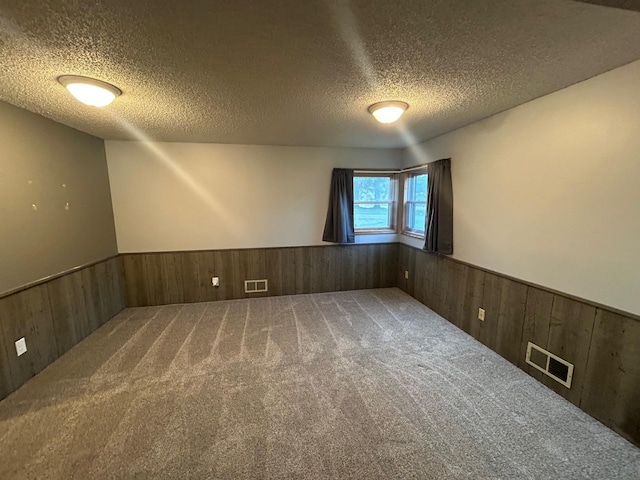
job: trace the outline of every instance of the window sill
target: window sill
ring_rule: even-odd
[[[411,232],[405,231],[401,234],[412,238],[421,239],[425,239],[425,235],[423,234],[419,234]]]
[[[363,235],[384,234],[396,234],[397,232],[396,230],[392,229],[363,229],[359,230],[354,230],[355,235]]]

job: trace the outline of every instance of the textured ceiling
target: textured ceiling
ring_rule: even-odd
[[[105,139],[147,139],[171,141],[323,146],[402,147],[451,130],[640,58],[640,13],[567,0],[359,0],[345,1],[291,0],[170,1],[132,0],[0,0],[0,99]],[[125,92],[110,106],[100,110],[77,103],[55,79],[61,74],[82,74],[113,83]],[[389,126],[378,125],[366,110],[371,103],[394,98],[411,104],[401,123]],[[599,3],[624,4],[624,0]]]

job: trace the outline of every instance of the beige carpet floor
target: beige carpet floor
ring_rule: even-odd
[[[594,420],[396,288],[130,309],[121,313],[0,404],[0,478],[93,479],[112,478],[339,479],[481,479],[640,478],[640,450]]]

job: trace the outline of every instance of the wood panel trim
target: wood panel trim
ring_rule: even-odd
[[[8,291],[0,292],[0,299],[7,297],[12,295],[48,282],[81,270],[85,269],[121,256],[121,254],[115,254],[98,260],[79,265],[63,271],[37,280],[9,290]]]
[[[339,291],[370,288],[395,287],[396,281],[398,242],[382,243],[338,245],[330,244],[325,246],[240,249],[122,254],[124,266],[127,306],[134,307],[176,303],[180,295],[185,303],[246,298],[243,281],[252,278],[269,278],[269,292],[249,296],[270,296]],[[176,257],[176,264],[181,263],[181,279],[176,280],[177,296],[171,297],[160,284],[160,278],[177,276],[175,269],[162,261],[170,257]],[[208,277],[220,276],[220,286],[212,289]]]
[[[300,246],[270,247],[242,248],[238,249],[190,250],[121,253],[109,256],[102,259],[83,264],[4,292],[0,292],[0,299],[78,271],[115,258],[127,255],[147,255],[152,253],[165,254],[174,254],[190,252],[197,253],[216,251],[243,251],[260,249],[261,250],[278,250],[302,248],[351,247],[367,245],[384,245],[395,244],[432,255],[488,273],[554,294],[562,296],[618,315],[622,315],[640,322],[640,315],[629,312],[557,290],[538,284],[524,280],[464,261],[440,254],[425,251],[417,247],[401,242],[376,242],[373,243],[335,244]]]
[[[620,314],[570,296],[524,282],[439,255],[435,255],[405,244],[398,252],[399,264],[397,279],[397,286],[543,384],[633,443],[640,447],[640,390],[637,383],[640,378],[640,350],[636,347],[640,341],[640,323],[630,315]],[[575,366],[572,385],[569,389],[528,366],[525,361],[526,346],[529,340],[567,360]],[[481,306],[487,313],[484,323],[477,319],[477,310]],[[404,268],[411,272],[407,281],[402,274]]]
[[[123,281],[123,261],[118,255],[94,264],[51,279],[32,287],[23,289],[0,299],[0,400],[19,388],[32,377],[40,372],[75,345],[125,308]],[[26,337],[28,349],[24,356],[16,357],[14,343],[20,337]]]
[[[429,255],[434,255],[440,258],[463,265],[513,281],[557,295],[613,313],[627,317],[640,322],[640,315],[629,312],[577,296],[548,287],[524,280],[483,267],[445,255],[426,251],[414,246],[405,243],[399,242],[402,246],[422,252]]]
[[[131,255],[169,254],[199,253],[214,252],[221,252],[263,250],[281,250],[305,248],[316,248],[339,247],[353,247],[373,245],[399,245],[399,242],[393,241],[395,242],[371,242],[361,243],[339,244],[326,242],[326,244],[318,245],[303,245],[274,247],[257,247],[237,248],[215,249],[180,250],[133,252],[120,252],[118,256]],[[377,234],[381,232],[373,232]]]

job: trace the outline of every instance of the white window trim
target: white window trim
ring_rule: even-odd
[[[399,171],[360,171],[354,170],[354,179],[357,177],[380,177],[391,178],[392,197],[390,201],[386,202],[373,201],[359,202],[354,201],[354,209],[356,204],[373,204],[388,203],[391,216],[390,223],[391,227],[371,228],[354,228],[354,235],[361,235],[388,234],[397,234],[398,214],[398,201],[399,195],[398,181]]]
[[[409,179],[418,175],[427,174],[427,168],[426,165],[414,168],[409,171],[405,170],[402,175],[402,198],[403,196],[402,206],[400,214],[402,228],[401,229],[401,234],[407,236],[424,240],[426,232],[420,232],[410,228],[407,225],[407,204],[412,203],[417,204],[423,202],[407,201],[407,194],[408,194],[406,186]],[[426,208],[428,202],[424,202]]]

